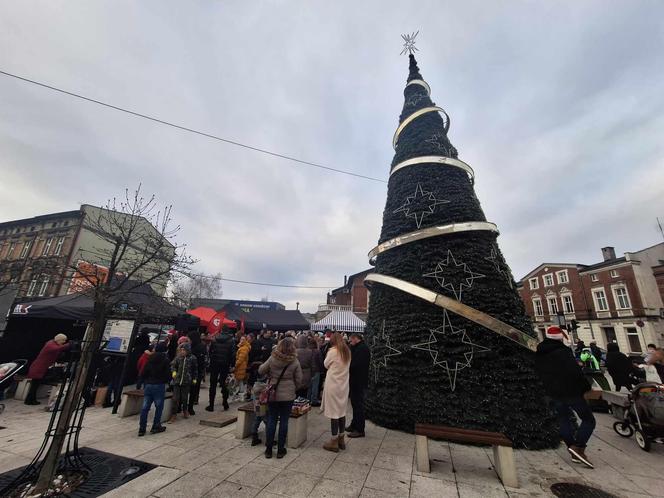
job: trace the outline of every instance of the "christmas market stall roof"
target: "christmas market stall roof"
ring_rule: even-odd
[[[363,333],[365,329],[365,323],[351,311],[347,310],[333,310],[333,311],[318,321],[311,325],[311,329],[317,331],[322,331],[327,329],[342,332],[354,332]]]
[[[23,317],[32,318],[61,319],[70,320],[89,320],[93,318],[94,300],[86,294],[72,294],[46,299],[15,304],[9,318],[19,318]],[[173,319],[183,312],[180,309],[170,304],[155,293],[149,285],[141,285],[124,296],[121,303],[133,307],[141,307],[143,316],[146,320],[150,318],[161,319]]]
[[[260,330],[264,328],[275,331],[302,330],[309,330],[310,324],[298,310],[276,310],[256,309],[246,314],[245,323],[245,327],[250,330]]]

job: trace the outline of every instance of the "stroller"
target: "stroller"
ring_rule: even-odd
[[[0,391],[4,391],[10,384],[16,374],[26,366],[27,360],[23,359],[19,359],[11,362],[5,363],[0,364]],[[5,405],[0,403],[0,414],[4,412]]]
[[[612,393],[604,392],[605,397],[612,405],[614,416],[620,420],[613,424],[614,431],[621,436],[627,438],[634,435],[638,446],[645,451],[649,451],[653,440],[661,443],[664,436],[664,384],[648,382],[636,385],[630,394]]]

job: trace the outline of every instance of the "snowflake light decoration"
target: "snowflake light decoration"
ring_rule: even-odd
[[[419,31],[409,34],[402,34],[401,36],[404,41],[404,47],[400,54],[400,55],[409,54],[415,54],[413,53],[419,50],[415,46],[415,39],[419,33]]]
[[[511,290],[513,287],[512,279],[510,272],[506,270],[506,265],[501,264],[498,258],[498,253],[495,246],[492,246],[490,256],[483,258],[492,263],[497,272],[501,274],[507,281]]]
[[[408,98],[405,103],[406,108],[407,107],[415,107],[418,103],[426,98],[426,95],[421,93],[416,93]]]
[[[406,217],[414,218],[418,229],[420,228],[424,217],[431,215],[435,212],[435,207],[440,204],[449,203],[450,201],[435,198],[434,192],[424,191],[421,184],[418,182],[415,192],[413,195],[407,197],[403,205],[396,209],[393,213],[403,212]]]
[[[446,371],[449,381],[451,391],[455,391],[458,371],[470,367],[475,353],[489,351],[489,348],[473,343],[468,336],[465,329],[454,327],[451,322],[446,309],[443,316],[443,325],[434,329],[429,329],[430,334],[428,340],[422,343],[411,346],[412,349],[417,349],[428,352],[432,359],[434,366],[438,366],[442,368]],[[458,338],[454,336],[459,336],[457,342],[460,346],[457,351],[451,352],[440,348],[435,345],[439,342],[438,337],[443,337],[449,340]]]
[[[466,263],[458,263],[455,258],[451,250],[447,250],[447,259],[438,263],[434,271],[424,274],[423,277],[430,278],[435,278],[441,287],[448,290],[453,293],[460,303],[463,289],[472,287],[474,280],[480,278],[484,278],[485,275],[471,271]]]

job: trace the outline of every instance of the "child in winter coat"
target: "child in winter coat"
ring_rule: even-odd
[[[265,419],[267,412],[267,405],[260,405],[260,396],[267,386],[267,379],[265,376],[261,376],[254,383],[252,391],[252,398],[255,414],[255,418],[252,430],[252,441],[251,445],[254,446],[261,444],[261,440],[258,436],[258,431],[262,421],[267,429],[267,423]]]
[[[198,369],[196,357],[191,354],[191,348],[190,344],[185,342],[178,347],[176,357],[171,364],[173,383],[173,411],[168,423],[173,423],[176,419],[178,412],[182,409],[184,418],[189,418],[188,405],[188,401],[191,385],[197,383],[197,373]]]
[[[246,386],[248,362],[249,354],[251,347],[245,336],[242,336],[239,343],[236,353],[236,360],[234,372],[234,376],[238,385],[237,398],[241,400],[244,398]]]

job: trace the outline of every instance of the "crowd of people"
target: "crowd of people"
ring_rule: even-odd
[[[230,395],[229,382],[234,384],[235,400],[252,401],[256,415],[252,433],[252,445],[263,444],[258,434],[262,423],[265,427],[265,458],[272,458],[275,441],[277,449],[276,458],[285,456],[289,420],[296,400],[304,400],[312,406],[320,406],[325,416],[330,419],[330,439],[323,446],[327,451],[337,452],[345,449],[345,437],[356,438],[365,436],[364,406],[368,384],[370,352],[360,333],[347,335],[327,330],[321,334],[314,332],[288,332],[275,334],[268,329],[256,334],[243,334],[225,327],[212,337],[201,337],[200,332],[178,333],[148,346],[137,362],[138,377],[137,388],[143,388],[144,400],[139,421],[139,437],[146,434],[149,410],[155,405],[154,419],[150,432],[154,434],[167,430],[161,423],[167,389],[173,392],[172,412],[167,422],[174,423],[180,413],[184,419],[196,414],[194,406],[198,404],[201,385],[209,375],[209,398],[205,411],[212,412],[216,410],[217,388],[221,392],[223,410],[229,410]],[[349,400],[353,410],[353,420],[346,427],[346,416]]]

